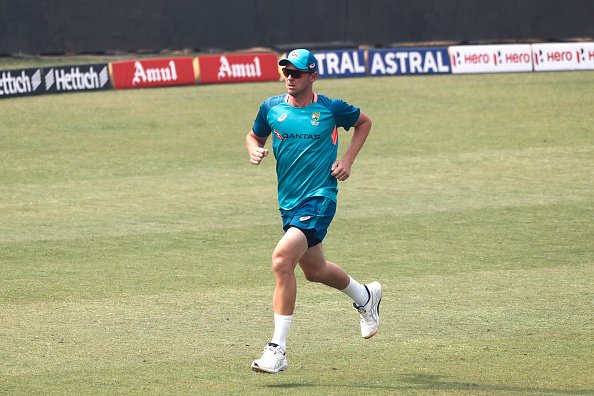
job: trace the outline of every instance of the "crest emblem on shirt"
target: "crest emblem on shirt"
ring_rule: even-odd
[[[319,125],[320,112],[315,112],[313,113],[312,114],[312,120],[311,124],[314,125]]]

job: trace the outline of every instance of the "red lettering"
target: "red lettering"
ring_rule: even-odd
[[[547,60],[550,61],[554,62],[571,61],[573,57],[572,53],[567,51],[562,51],[564,52],[559,52],[547,53]]]
[[[588,59],[590,60],[594,60],[594,51],[588,51]]]
[[[548,60],[555,62],[561,62],[570,61],[573,59],[573,55],[571,52],[567,51],[564,51],[560,52],[556,52],[548,53],[547,56]]]
[[[486,64],[488,63],[490,58],[489,54],[473,54],[471,55],[465,55],[464,59],[465,63],[477,64],[481,64],[482,63]]]
[[[528,63],[530,62],[530,58],[529,54],[523,53],[525,54],[519,54],[515,53],[517,54],[506,54],[506,63]]]

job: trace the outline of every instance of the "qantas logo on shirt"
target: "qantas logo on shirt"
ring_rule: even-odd
[[[316,140],[321,138],[321,136],[319,135],[313,135],[304,133],[302,134],[292,134],[284,133],[282,134],[275,129],[274,132],[278,140],[293,139],[307,139]]]

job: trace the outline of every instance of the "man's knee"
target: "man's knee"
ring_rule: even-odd
[[[272,269],[275,274],[280,276],[293,273],[295,265],[292,263],[290,259],[280,254],[273,254],[272,261]]]
[[[322,270],[318,268],[311,268],[307,269],[304,269],[303,272],[306,280],[307,280],[311,282],[321,282],[322,274]]]

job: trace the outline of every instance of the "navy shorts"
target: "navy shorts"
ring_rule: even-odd
[[[285,232],[292,227],[296,227],[303,231],[308,241],[308,247],[314,246],[322,242],[327,233],[327,230],[336,212],[336,203],[329,198],[316,196],[305,200],[295,208],[290,210],[280,210],[283,222],[283,228]]]

